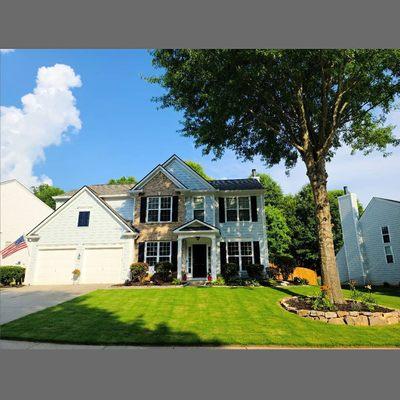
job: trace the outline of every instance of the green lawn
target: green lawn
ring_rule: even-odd
[[[278,303],[281,298],[297,293],[314,293],[316,288],[307,287],[273,288],[213,288],[191,287],[171,289],[99,290],[6,324],[1,327],[1,337],[5,339],[13,339],[67,343],[100,344],[195,345],[272,345],[295,346],[400,346],[400,325],[381,327],[332,326],[324,323],[301,318],[282,309]],[[375,294],[379,304],[394,308],[400,309],[400,289],[387,289]]]

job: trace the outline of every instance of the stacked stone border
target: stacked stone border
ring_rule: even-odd
[[[300,309],[299,310],[289,305],[288,301],[294,298],[298,298],[298,296],[285,298],[279,302],[285,309],[302,317],[337,325],[369,326],[374,326],[391,325],[400,323],[400,310],[393,310],[389,312],[381,313],[383,312],[349,311],[321,311]]]

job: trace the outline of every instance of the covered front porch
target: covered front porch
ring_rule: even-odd
[[[209,274],[212,280],[216,280],[220,266],[218,254],[219,254],[218,246],[220,234],[219,230],[213,226],[198,220],[193,220],[181,226],[174,231],[178,236],[177,261],[177,275],[178,279],[182,279],[182,277],[185,273],[188,280],[206,280]]]

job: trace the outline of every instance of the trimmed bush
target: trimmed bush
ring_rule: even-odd
[[[239,276],[239,267],[237,264],[233,263],[228,263],[226,264],[221,266],[221,274],[225,281],[227,282]]]
[[[148,272],[149,268],[147,263],[143,262],[137,262],[130,265],[131,281],[134,282],[138,282],[142,283]]]
[[[160,262],[155,265],[155,273],[151,279],[155,282],[159,281],[164,282],[171,282],[172,280],[172,270],[174,267],[172,263],[168,262]]]
[[[248,277],[252,279],[259,279],[264,277],[264,266],[260,264],[249,264],[251,265],[247,265],[247,269]]]
[[[1,267],[0,268],[0,284],[7,286],[15,282],[16,285],[20,285],[23,281],[25,276],[25,268],[17,266],[3,266]]]

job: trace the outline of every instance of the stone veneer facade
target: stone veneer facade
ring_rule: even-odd
[[[303,310],[298,310],[287,303],[291,298],[286,298],[281,300],[281,304],[285,309],[302,317],[337,325],[369,326],[390,325],[396,324],[400,322],[400,311],[396,310],[392,310],[391,312],[386,312],[346,311],[329,311]]]
[[[185,221],[185,205],[184,196],[178,193],[175,184],[163,174],[159,172],[143,187],[143,191],[136,198],[135,204],[134,225],[140,232],[135,244],[137,250],[138,250],[138,243],[146,241],[177,241],[177,235],[172,231],[182,225]],[[179,196],[178,207],[178,221],[158,223],[144,223],[140,222],[140,215],[141,197],[145,197],[154,196]],[[137,262],[138,251],[136,251],[135,252]]]

